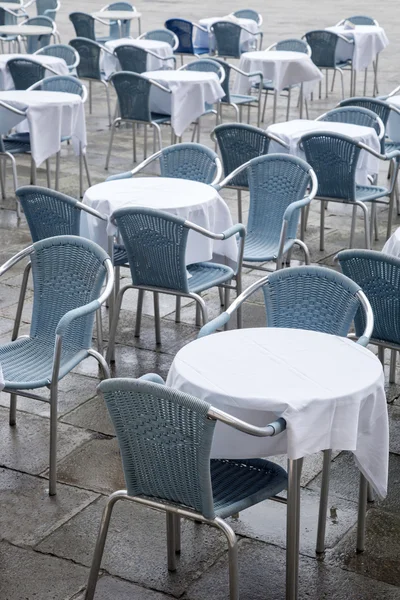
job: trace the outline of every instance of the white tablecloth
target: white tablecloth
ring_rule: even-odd
[[[354,46],[347,44],[343,41],[339,40],[336,56],[337,60],[344,61],[352,58],[354,70],[358,71],[367,68],[375,59],[378,53],[388,46],[389,41],[383,28],[378,26],[364,25],[356,25],[354,29],[348,29],[344,25],[340,26],[332,26],[325,29],[354,40]]]
[[[396,229],[396,230],[386,242],[382,250],[383,253],[390,255],[397,258],[400,258],[400,227]]]
[[[322,131],[327,131],[348,136],[357,141],[363,142],[374,150],[380,153],[380,144],[378,136],[376,132],[373,128],[343,123],[335,123],[300,119],[271,125],[266,130],[282,139],[289,147],[288,152],[301,158],[305,159],[304,153],[300,148],[298,143],[301,137],[307,133]],[[379,160],[365,151],[361,151],[358,162],[356,181],[361,185],[370,185],[366,176],[377,174],[379,170]],[[277,152],[281,153],[287,151],[283,147],[273,141],[270,146],[270,153]]]
[[[5,381],[4,383],[4,378],[1,366],[1,363],[0,366],[0,389],[1,391],[4,387]]]
[[[286,453],[289,459],[297,459],[325,449],[348,450],[353,452],[361,471],[371,483],[380,497],[386,496],[388,471],[388,418],[382,367],[377,357],[368,350],[347,339],[312,331],[272,328],[256,328],[227,331],[201,338],[183,347],[176,356],[169,371],[167,385],[193,395],[230,414],[258,426],[264,426],[281,416],[287,421],[287,431],[273,438],[258,438],[250,436],[218,423],[215,432],[212,450],[213,457],[236,458],[263,457]]]
[[[9,90],[14,89],[14,84],[10,73],[6,63],[11,59],[18,58],[28,58],[44,65],[52,68],[56,73],[49,71],[45,71],[45,77],[55,76],[55,74],[60,75],[69,75],[69,71],[66,63],[64,59],[56,57],[43,55],[3,54],[0,54],[0,90]]]
[[[86,191],[83,202],[108,217],[118,208],[129,206],[143,206],[167,212],[195,223],[215,233],[220,233],[232,226],[232,219],[227,205],[213,187],[199,182],[180,179],[156,177],[133,177],[135,178],[110,181],[93,186]],[[234,237],[224,241],[215,241],[191,231],[188,237],[186,264],[214,259],[219,262],[224,262],[230,266],[235,266],[237,261],[237,245]],[[81,220],[81,234],[97,243],[107,250],[107,236],[117,233],[113,225],[82,213]]]
[[[162,58],[168,58],[173,56],[173,51],[171,46],[166,42],[152,40],[125,38],[115,40],[111,40],[105,43],[105,45],[112,53],[116,47],[123,45],[130,45],[137,46],[150,51],[156,54]],[[107,79],[114,72],[121,70],[119,61],[116,56],[112,56],[106,52],[102,52],[101,56],[100,67],[104,71]],[[148,54],[147,61],[147,69],[150,71],[160,69],[164,67],[172,67],[174,66],[172,61],[164,61],[160,60]]]
[[[215,73],[180,70],[176,71],[154,71],[143,73],[143,75],[156,81],[172,91],[171,95],[153,86],[151,93],[151,111],[171,116],[171,124],[177,136],[181,136],[188,126],[204,113],[206,103],[213,104],[224,97],[225,93]]]
[[[215,50],[215,36],[210,31],[211,26],[218,21],[231,21],[247,29],[250,33],[242,30],[240,40],[242,51],[257,49],[258,39],[253,35],[259,32],[258,24],[252,19],[239,18],[229,15],[225,17],[218,17],[206,18],[199,20],[199,25],[207,28],[207,32],[195,28],[194,33],[194,47],[207,48],[211,51]]]
[[[278,92],[289,86],[304,83],[304,94],[307,95],[311,92],[315,83],[323,78],[323,74],[321,72],[307,55],[303,53],[290,51],[257,51],[243,53],[240,60],[239,68],[246,73],[257,71],[261,71],[265,80],[271,80],[274,87]],[[248,94],[250,91],[250,83],[249,78],[237,74],[234,85],[234,93],[243,94]]]
[[[0,92],[0,99],[22,110],[26,110],[27,120],[16,117],[0,106],[0,133],[6,133],[19,122],[24,121],[18,127],[18,131],[30,131],[32,155],[38,167],[45,160],[59,151],[61,146],[61,137],[66,136],[72,136],[72,142],[75,153],[79,155],[80,145],[84,151],[87,144],[84,105],[79,95],[61,92],[13,90]]]
[[[386,126],[386,132],[387,136],[393,140],[393,141],[400,142],[400,115],[392,111],[390,114],[388,122]],[[387,99],[388,103],[400,109],[400,95],[396,95]]]

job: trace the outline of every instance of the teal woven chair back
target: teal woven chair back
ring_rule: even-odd
[[[270,139],[264,130],[245,124],[228,123],[217,126],[214,130],[214,134],[216,138],[220,152],[225,176],[231,173],[237,168],[252,159],[267,154],[269,149]],[[248,188],[248,181],[247,170],[244,170],[229,183],[230,186]]]
[[[376,20],[368,16],[362,15],[357,15],[348,18],[345,20],[349,21],[355,25],[376,25]]]
[[[318,196],[328,198],[335,198],[350,202],[355,200],[357,162],[361,150],[354,141],[338,134],[319,132],[304,135],[299,142],[303,147],[307,161],[313,168],[318,180]]]
[[[259,236],[264,239],[267,231],[270,239],[279,242],[281,233],[284,213],[288,206],[294,202],[303,199],[310,181],[309,165],[297,157],[281,154],[271,154],[253,159],[247,169],[250,194],[250,203],[247,229],[248,235]],[[287,233],[287,239],[295,239],[300,213],[299,209],[292,214]]]
[[[69,43],[78,53],[80,57],[80,61],[77,67],[77,74],[79,78],[84,78],[97,80],[101,80],[100,61],[101,48],[100,45],[90,39],[79,37],[70,41]]]
[[[63,44],[52,44],[41,49],[37,54],[42,55],[53,56],[65,60],[66,64],[70,67],[74,65],[77,59],[74,49],[71,46]]]
[[[233,15],[238,18],[250,19],[258,23],[260,19],[259,13],[256,11],[252,9],[240,9],[233,12]]]
[[[70,76],[55,76],[53,77],[45,78],[42,82],[40,88],[41,90],[48,91],[62,92],[74,94],[78,95],[83,98],[84,90],[83,85],[77,78]]]
[[[317,120],[323,122],[332,122],[345,123],[374,128],[379,136],[380,130],[380,124],[378,120],[378,115],[373,111],[357,106],[346,106],[331,110]]]
[[[212,59],[200,59],[195,61],[191,62],[184,66],[184,70],[190,71],[207,72],[215,73],[219,80],[221,75],[221,69],[220,65],[216,60]]]
[[[354,97],[340,102],[340,107],[348,107],[352,106],[364,108],[373,112],[378,115],[386,128],[387,124],[390,114],[391,110],[389,105],[385,102],[374,98],[364,97]],[[384,137],[381,141],[381,152],[385,154],[385,140]]]
[[[15,58],[10,60],[6,63],[9,70],[16,90],[25,90],[45,77],[45,67],[32,59],[26,58]]]
[[[46,16],[55,21],[57,13],[57,0],[36,0],[37,15],[42,15]]]
[[[134,120],[146,122],[151,122],[150,99],[151,81],[139,74],[126,71],[121,71],[113,74],[110,78],[115,88],[118,99],[120,113],[120,117],[124,120]]]
[[[179,41],[179,45],[175,52],[182,54],[194,54],[193,39],[193,25],[190,21],[183,19],[176,18],[172,18],[167,20],[164,24],[166,28],[174,33],[177,37]]]
[[[210,149],[197,143],[186,143],[171,146],[162,150],[160,158],[160,169],[162,177],[169,177],[201,182],[210,185],[216,176],[217,168],[216,164],[217,154]]]
[[[23,210],[28,224],[33,242],[52,237],[63,235],[70,235],[79,236],[80,230],[80,211],[77,207],[77,200],[59,192],[50,189],[34,186],[27,186],[16,189],[16,194]]]
[[[174,49],[177,39],[173,32],[166,29],[155,29],[157,30],[152,30],[145,33],[142,37],[142,39],[152,40],[165,42],[169,44]]]
[[[115,48],[114,53],[117,57],[121,66],[121,70],[133,72],[141,74],[147,71],[147,58],[148,54],[145,49],[137,46],[129,45],[122,45]]]
[[[107,255],[100,247],[85,238],[70,236],[58,236],[39,241],[34,244],[35,251],[30,255],[34,287],[34,295],[30,336],[54,345],[56,327],[61,319],[67,312],[96,300],[100,295],[106,276],[106,269],[104,265]],[[71,323],[63,337],[63,351],[67,354],[90,348],[93,328],[94,310],[90,315],[79,317]]]
[[[27,53],[31,54],[37,51],[37,50],[50,44],[51,38],[51,34],[44,34],[46,35],[34,36],[27,36],[26,47],[27,45]],[[27,19],[24,24],[28,25],[37,26],[41,26],[53,28],[53,21],[49,16],[40,16],[32,17]]]
[[[307,43],[303,40],[294,38],[282,40],[276,43],[275,50],[278,51],[290,51],[299,52],[307,54],[308,52],[308,47]]]
[[[76,36],[79,38],[84,38],[96,41],[95,32],[95,23],[94,19],[90,14],[82,12],[74,12],[69,14],[69,18],[74,27]]]
[[[146,496],[178,503],[202,513],[205,517],[211,519],[215,517],[210,472],[210,454],[215,422],[206,418],[210,405],[203,401],[184,393],[159,384],[139,380],[118,378],[102,381],[98,387],[104,398],[116,432],[119,444],[128,494],[132,496]]]
[[[336,49],[339,38],[335,33],[325,30],[316,30],[306,33],[305,36],[306,40],[311,49],[311,58],[315,65],[321,68],[334,68],[337,63],[336,56]]]
[[[185,293],[189,292],[185,260],[188,231],[184,224],[184,220],[160,211],[142,208],[122,208],[114,212],[112,218],[116,222],[126,250],[131,272],[133,285],[157,287],[180,291]]]
[[[238,24],[228,21],[217,21],[211,26],[215,37],[216,49],[219,56],[224,57],[240,58],[241,54],[241,45],[240,41],[241,33],[241,28]]]
[[[268,282],[263,288],[267,319],[267,326],[272,327],[290,328],[312,330],[335,335],[346,336],[361,304],[356,295],[360,288],[357,284],[347,277],[328,268],[313,266],[303,266],[283,269],[275,272],[268,276]]]
[[[131,20],[123,20],[121,23],[121,29],[117,21],[111,21],[110,24],[109,35],[111,39],[117,39],[123,37],[130,37],[130,28]],[[134,7],[127,2],[115,2],[110,4],[107,8],[107,10],[112,11],[129,11],[134,12]]]
[[[374,317],[374,329],[371,337],[375,339],[393,343],[400,344],[400,259],[376,251],[360,250],[349,250],[338,253],[338,259],[343,273],[356,282],[362,289],[366,295],[371,305]],[[358,312],[355,322],[357,335],[362,335],[365,325],[365,317],[363,311]]]

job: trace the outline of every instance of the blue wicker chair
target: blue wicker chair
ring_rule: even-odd
[[[378,346],[378,356],[384,366],[384,352],[386,347],[391,350],[390,372],[389,382],[395,384],[396,352],[400,350],[400,259],[385,254],[381,252],[362,250],[347,250],[339,253],[336,257],[340,264],[343,273],[360,285],[371,304],[374,316],[374,327],[371,337],[370,343]],[[364,315],[360,312],[355,319],[355,327],[356,335],[360,336],[365,324]]]
[[[16,90],[26,90],[34,84],[43,79],[44,79],[47,68],[33,59],[20,57],[22,58],[14,58],[7,61],[7,67],[10,73]],[[55,73],[51,68],[49,70]]]
[[[37,15],[43,15],[48,17],[54,21],[56,20],[57,13],[61,6],[59,0],[34,0],[36,4]]]
[[[247,19],[255,21],[259,27],[261,27],[263,22],[263,19],[261,14],[260,14],[256,11],[255,10],[246,8],[247,9],[240,9],[235,11],[230,14],[235,17],[240,18]]]
[[[210,30],[215,37],[215,54],[222,58],[240,58],[243,51],[242,49],[241,36],[243,30],[250,34],[253,35],[250,31],[238,24],[231,21],[225,21],[221,20],[216,22],[211,25]],[[254,36],[254,50],[257,50],[257,38],[261,40],[261,33],[256,33]]]
[[[57,406],[58,382],[83,360],[91,355],[97,359],[105,377],[109,377],[108,368],[102,356],[91,348],[94,314],[111,293],[113,286],[113,272],[110,259],[102,249],[88,240],[73,236],[59,236],[36,242],[12,258],[0,268],[0,276],[25,257],[31,260],[34,283],[34,295],[31,330],[29,336],[17,338],[20,315],[19,311],[11,342],[0,346],[0,357],[5,383],[4,391],[11,395],[10,410],[10,426],[16,425],[17,395],[50,403],[50,456],[49,495],[56,495],[57,421]],[[29,391],[45,387],[50,388],[50,399]],[[106,290],[101,291],[107,276]]]
[[[246,73],[237,67],[227,62],[217,58],[212,59],[219,64],[224,70],[225,76],[221,84],[226,95],[220,100],[220,122],[222,122],[222,105],[225,104],[234,108],[236,115],[236,120],[241,123],[242,119],[242,110],[243,106],[247,106],[248,110],[248,123],[250,120],[250,108],[253,107],[257,108],[257,126],[260,127],[260,112],[261,88],[259,85],[257,96],[230,93],[230,80],[232,71],[239,74],[243,77],[254,79],[259,78],[259,83],[261,83],[263,76],[262,72],[256,72]]]
[[[304,161],[296,157],[285,154],[269,154],[252,159],[238,168],[229,175],[219,184],[214,186],[218,191],[234,180],[241,172],[246,172],[250,194],[250,203],[246,238],[243,259],[245,263],[251,263],[251,268],[265,269],[260,266],[255,267],[254,263],[262,263],[275,260],[277,269],[283,268],[285,260],[290,262],[290,255],[294,245],[300,246],[305,255],[305,263],[309,264],[309,255],[307,247],[303,241],[296,238],[301,209],[308,205],[315,195],[317,190],[317,181],[312,168]]]
[[[103,25],[108,25],[108,23],[92,16],[90,14],[82,12],[74,12],[69,14],[69,18],[74,28],[75,32],[77,38],[85,38],[99,43],[100,44],[104,44],[105,42],[110,40],[110,36],[96,37],[95,30],[95,25],[96,21],[101,23]]]
[[[333,69],[334,73],[339,72],[341,79],[342,97],[344,100],[344,88],[343,69],[351,67],[351,61],[341,62],[336,57],[337,46],[340,39],[343,44],[353,45],[353,41],[348,39],[344,36],[339,35],[327,30],[316,30],[306,33],[304,37],[311,49],[313,62],[321,69],[326,69],[326,75],[325,79],[326,83],[326,97],[328,97],[328,71]]]
[[[25,18],[28,16],[21,4],[17,1],[11,3],[15,4],[15,9],[11,10],[4,7],[0,7],[0,25],[18,25],[18,18]],[[18,47],[18,51],[21,52],[20,45],[18,36],[14,35],[0,35],[0,42],[1,52],[4,53],[4,43],[8,44],[8,51],[12,50],[16,46]]]
[[[124,20],[119,23],[116,19],[116,21],[110,21],[109,30],[109,39],[116,39],[123,38],[131,36],[130,30],[131,20]],[[106,11],[124,11],[137,12],[136,8],[128,2],[118,1],[105,6],[99,12]],[[139,34],[141,33],[141,20],[139,16],[138,20]]]
[[[242,165],[257,157],[268,153],[271,139],[284,146],[283,142],[272,134],[268,133],[261,129],[245,124],[228,123],[226,124],[218,125],[211,134],[212,139],[216,142],[220,152],[222,160],[224,175],[226,177]],[[237,190],[238,208],[238,221],[243,223],[242,204],[242,191],[248,191],[249,188],[247,174],[245,169],[228,182],[225,186]]]
[[[35,16],[27,19],[20,24],[23,25],[42,26],[51,28],[52,32],[49,34],[37,36],[27,36],[26,43],[26,49],[28,54],[32,54],[37,51],[37,50],[50,44],[51,38],[56,35],[56,27],[54,21],[50,18],[46,16]]]
[[[114,361],[115,335],[123,296],[128,289],[135,288],[139,290],[139,294],[136,321],[135,336],[139,338],[143,299],[145,290],[153,292],[154,302],[156,343],[161,344],[159,304],[159,293],[191,298],[197,303],[196,324],[200,325],[200,310],[204,324],[208,320],[206,306],[200,294],[204,291],[216,286],[225,287],[227,302],[229,297],[230,282],[236,278],[236,292],[240,295],[241,283],[241,266],[245,228],[241,225],[237,225],[220,234],[209,232],[179,217],[160,211],[137,207],[125,207],[114,212],[111,219],[117,226],[126,250],[131,271],[132,283],[123,287],[118,293],[111,328],[107,356],[107,362]],[[238,264],[235,271],[229,267],[218,263],[204,262],[186,266],[185,261],[187,240],[189,231],[195,231],[212,239],[227,239],[238,234],[240,239]]]
[[[185,143],[181,144],[176,144],[163,149],[151,156],[131,171],[118,174],[108,177],[107,181],[129,178],[137,174],[143,170],[154,161],[158,160],[160,168],[160,177],[167,177],[191,180],[207,184],[216,184],[220,181],[222,173],[222,169],[220,161],[215,152],[205,146],[194,143]]]
[[[209,53],[209,47],[194,47],[193,40],[194,29],[197,29],[207,33],[207,29],[185,19],[175,18],[167,20],[164,24],[166,29],[175,34],[179,43],[175,53],[181,56],[181,61],[183,65],[183,58],[185,55],[194,56],[200,56]]]
[[[108,87],[108,83],[104,79],[101,73],[100,64],[100,60],[101,52],[107,52],[113,54],[94,40],[78,37],[69,42],[69,45],[73,47],[78,53],[80,58],[80,62],[77,66],[77,74],[80,79],[89,80],[89,112],[92,113],[92,82],[99,82],[105,87],[107,102],[109,124],[111,125],[111,113],[109,92]]]
[[[104,510],[93,558],[85,599],[93,600],[102,557],[113,507],[118,500],[127,500],[166,512],[167,532],[168,570],[176,571],[176,552],[180,552],[180,517],[215,526],[224,533],[228,542],[230,599],[239,599],[238,578],[237,541],[235,533],[224,519],[273,496],[287,488],[287,474],[280,466],[263,459],[226,460],[210,458],[215,425],[218,420],[248,434],[266,437],[281,433],[287,425],[282,417],[264,428],[255,427],[213,408],[210,404],[180,391],[167,387],[158,375],[147,375],[140,379],[114,379],[101,383],[98,388],[104,398],[115,427],[121,451],[127,489],[115,492],[109,497]],[[149,422],[153,431],[149,436]]]
[[[172,48],[174,52],[178,49],[179,44],[179,40],[176,34],[171,31],[167,29],[154,29],[156,30],[151,30],[140,35],[138,39],[142,39],[160,41],[168,43]]]
[[[153,85],[167,93],[171,93],[169,89],[154,81],[139,74],[127,71],[121,71],[111,75],[110,80],[114,86],[117,95],[120,115],[113,122],[111,130],[109,146],[106,160],[105,169],[108,169],[115,130],[117,125],[122,122],[128,122],[132,123],[133,129],[133,161],[136,162],[136,123],[144,124],[145,132],[144,155],[145,160],[147,156],[147,124],[153,128],[153,149],[155,152],[156,138],[156,132],[160,151],[162,147],[162,141],[160,124],[170,124],[170,117],[164,115],[150,112],[150,93]]]
[[[316,121],[345,123],[374,128],[380,141],[384,143],[385,131],[385,127],[382,121],[375,111],[374,112],[368,109],[357,106],[350,105],[334,109],[327,112],[317,118]]]
[[[374,318],[371,306],[366,295],[359,285],[344,275],[324,267],[313,266],[287,268],[270,274],[254,283],[241,294],[226,311],[205,325],[199,332],[199,337],[211,334],[221,327],[226,326],[232,314],[254,293],[262,287],[266,311],[266,327],[277,327],[312,330],[343,337],[347,336],[353,322],[358,323],[362,312],[362,325],[359,329],[359,338],[357,343],[366,347],[372,334],[374,326]],[[329,486],[329,474],[332,451],[328,448],[324,453],[324,464],[321,488],[316,551],[320,553],[324,552]]]
[[[164,63],[163,69],[168,69],[172,68],[171,61],[172,61],[175,68],[176,58],[174,57],[161,57],[150,50],[129,44],[117,46],[114,50],[114,53],[120,64],[121,70],[125,71],[129,71],[141,74],[147,71],[148,57],[151,56]]]
[[[52,44],[44,47],[35,52],[34,55],[41,55],[52,56],[63,59],[66,63],[70,72],[75,72],[80,60],[80,57],[78,53],[74,48],[69,45],[61,44]]]
[[[324,231],[325,205],[327,200],[353,205],[353,210],[350,239],[350,247],[353,247],[355,228],[356,210],[358,206],[362,211],[364,216],[365,236],[365,247],[370,249],[370,238],[375,220],[376,202],[389,205],[389,213],[387,231],[387,237],[390,237],[391,230],[394,195],[394,188],[397,178],[393,178],[389,188],[372,185],[357,185],[356,180],[357,163],[361,150],[368,152],[381,160],[394,162],[399,155],[398,151],[382,155],[377,153],[364,144],[346,136],[327,132],[315,132],[304,135],[299,142],[303,149],[308,163],[314,168],[318,181],[318,187],[317,198],[321,201],[320,238],[320,250],[324,250]],[[369,219],[368,210],[366,203],[371,203],[371,219]],[[383,201],[384,197],[389,197],[389,202]]]
[[[293,38],[288,38],[290,39],[281,40],[267,48],[266,51],[289,51],[307,54],[310,58],[311,54],[311,48],[304,40]],[[272,121],[274,124],[276,120],[277,98],[278,95],[271,80],[264,80],[262,83],[262,91],[264,91],[264,103],[262,115],[262,119],[264,122],[267,101],[269,92],[274,93],[274,100]],[[283,90],[287,95],[287,105],[286,120],[289,120],[291,96],[291,90],[296,87],[300,87],[297,85],[287,87]],[[308,106],[306,98],[304,101],[308,119]],[[255,88],[259,87],[259,84],[255,83]]]

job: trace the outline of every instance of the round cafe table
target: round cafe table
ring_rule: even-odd
[[[58,57],[43,55],[29,55],[30,59],[41,64],[46,67],[49,67],[52,71],[46,69],[45,77],[55,76],[55,74],[60,75],[69,75],[69,69],[64,59]],[[0,54],[0,90],[9,90],[14,89],[14,83],[7,65],[8,61],[15,58],[26,58],[27,54]]]
[[[116,228],[108,219],[116,209],[128,206],[142,206],[164,211],[199,225],[215,233],[221,233],[233,224],[228,206],[212,186],[199,182],[181,179],[157,177],[135,177],[127,179],[115,180],[98,184],[89,188],[84,195],[83,202],[107,217],[108,221],[102,221],[85,213],[81,213],[81,234],[108,250],[108,237],[116,234]],[[237,261],[237,244],[233,237],[223,241],[210,239],[191,230],[189,233],[186,254],[186,265],[213,259],[234,267]]]
[[[17,35],[25,37],[28,36],[34,36],[51,35],[53,31],[51,27],[31,25],[0,25],[0,35]]]
[[[367,349],[348,339],[313,331],[277,328],[255,328],[225,331],[200,338],[186,345],[177,354],[168,373],[167,385],[206,401],[215,407],[256,426],[263,427],[281,417],[285,419],[287,427],[283,433],[274,437],[255,437],[242,433],[219,422],[216,426],[212,449],[212,457],[235,458],[265,457],[286,453],[288,458],[287,563],[287,600],[297,599],[301,457],[326,449],[352,450],[359,469],[382,499],[386,494],[388,473],[388,418],[382,366],[376,356]]]
[[[105,10],[92,13],[92,15],[95,19],[99,19],[109,21],[118,21],[119,23],[120,36],[122,36],[122,22],[125,21],[138,20],[138,24],[139,36],[141,32],[141,13],[133,10],[131,11],[121,11]]]

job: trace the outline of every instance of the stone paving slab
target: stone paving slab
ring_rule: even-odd
[[[112,436],[116,434],[113,426],[106,406],[103,399],[99,396],[95,396],[95,397],[82,404],[77,408],[73,410],[60,419],[66,423]]]
[[[96,592],[95,596],[96,600],[166,600],[170,600],[174,597],[162,593],[147,589],[131,583],[109,576],[101,576],[96,587]],[[84,593],[69,599],[72,600],[84,600]]]

